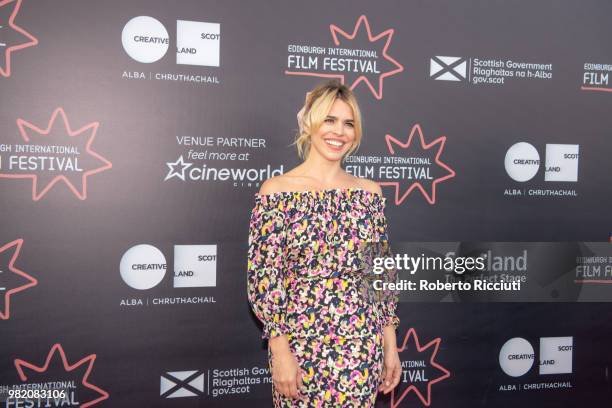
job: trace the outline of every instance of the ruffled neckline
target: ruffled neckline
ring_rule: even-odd
[[[384,208],[387,199],[383,195],[358,187],[349,187],[347,188],[331,188],[319,190],[285,191],[270,193],[266,194],[254,193],[255,200],[256,204],[260,203],[264,206],[269,206],[288,199],[315,201],[318,199],[333,198],[337,196],[353,196],[357,194],[363,197],[364,201],[369,204],[375,205],[377,204]]]

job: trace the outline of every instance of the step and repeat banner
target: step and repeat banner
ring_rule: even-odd
[[[271,379],[260,325],[250,311],[246,296],[248,221],[260,183],[300,164],[293,142],[305,93],[324,79],[337,78],[354,90],[364,114],[364,138],[360,149],[345,162],[348,173],[378,181],[386,198],[390,241],[397,253],[483,256],[480,277],[523,285],[522,291],[477,291],[476,278],[420,269],[402,291],[398,343],[403,369],[400,385],[389,395],[379,397],[376,407],[605,407],[612,398],[612,254],[611,249],[612,153],[612,3],[604,0],[480,1],[330,1],[94,0],[0,0],[0,405],[7,407],[271,407]]]

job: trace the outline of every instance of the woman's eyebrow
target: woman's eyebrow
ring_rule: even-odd
[[[327,118],[335,119],[339,119],[335,116],[331,115],[327,115]],[[346,120],[344,121],[346,122],[354,122],[354,119],[348,119]]]

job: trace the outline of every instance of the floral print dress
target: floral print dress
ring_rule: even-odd
[[[294,399],[283,396],[272,386],[274,407],[373,407],[381,380],[383,361],[382,328],[388,325],[398,326],[399,320],[396,314],[397,295],[378,300],[365,294],[362,250],[367,243],[387,241],[387,224],[384,212],[386,200],[382,195],[358,187],[315,191],[281,192],[263,195],[255,193],[255,204],[251,214],[249,235],[247,292],[250,304],[256,316],[263,324],[263,339],[286,334],[291,348],[301,369],[303,386],[300,390],[301,398]],[[268,355],[272,371],[271,353],[268,348]],[[391,256],[390,250],[382,255]]]

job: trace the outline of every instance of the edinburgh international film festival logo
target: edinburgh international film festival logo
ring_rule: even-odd
[[[180,20],[176,20],[176,44],[171,44],[168,29],[158,20],[149,16],[138,16],[130,19],[123,28],[121,35],[122,46],[126,54],[133,60],[139,63],[123,70],[122,78],[128,80],[150,80],[183,82],[201,84],[219,84],[218,67],[220,67],[220,23]],[[169,50],[176,50],[169,55],[174,54],[174,64],[185,67],[181,72],[173,71],[162,71],[155,63],[167,56]],[[143,69],[141,64],[148,64],[152,69]]]
[[[0,320],[8,320],[11,315],[11,297],[38,284],[37,280],[23,271],[19,269],[16,265],[18,259],[24,242],[23,239],[17,239],[0,247]]]
[[[52,114],[47,124],[42,127],[23,119],[17,119],[17,125],[22,139],[13,144],[0,143],[0,178],[11,179],[32,179],[32,200],[37,201],[44,197],[55,185],[64,184],[79,199],[84,201],[87,197],[88,178],[112,167],[112,163],[96,152],[92,147],[100,122],[92,122],[75,129],[69,122],[68,117],[63,108],[59,107]]]
[[[22,4],[22,0],[4,0],[0,2],[0,76],[5,77],[10,77],[11,73],[11,65],[13,54],[18,51],[34,46],[38,44],[38,40],[15,22]]]
[[[422,345],[414,328],[410,328],[405,335],[403,343],[398,349],[401,362],[402,372],[398,386],[392,391],[391,398],[391,408],[396,408],[402,406],[417,406],[415,402],[417,398],[424,406],[430,406],[432,402],[432,387],[436,384],[450,377],[451,373],[437,361],[441,338],[436,338]],[[410,398],[410,393],[414,393],[416,397]]]
[[[43,362],[42,356],[33,356],[33,352],[28,352],[31,356],[26,359],[22,358],[15,358],[14,363],[17,373],[14,383],[6,383],[10,379],[6,378],[0,386],[0,398],[5,401],[2,406],[19,408],[24,407],[75,407],[86,408],[94,406],[109,398],[109,393],[100,387],[94,384],[91,378],[97,354],[91,354],[76,360],[72,354],[69,358],[61,344],[57,343],[52,346]]]
[[[434,205],[438,197],[438,184],[455,177],[456,173],[442,158],[447,138],[443,136],[427,142],[420,125],[416,123],[412,128],[406,142],[389,134],[385,135],[386,150],[380,154],[363,155],[354,155],[346,158],[346,171],[358,177],[373,178],[382,186],[390,186],[394,188],[394,201],[396,205],[402,204],[412,192],[420,192],[429,205]]]
[[[605,63],[597,62],[585,62],[582,67],[581,87],[579,88],[583,91],[592,92],[612,92],[612,62]]]
[[[336,78],[353,90],[361,82],[371,91],[375,98],[379,100],[383,98],[383,87],[385,78],[398,74],[405,68],[389,54],[388,50],[392,41],[394,29],[390,29],[374,34],[367,17],[362,14],[357,20],[353,28],[346,31],[338,26],[330,24],[331,43],[322,45],[305,43],[297,44],[288,44],[287,49],[287,58],[286,75],[310,76],[325,78]]]

